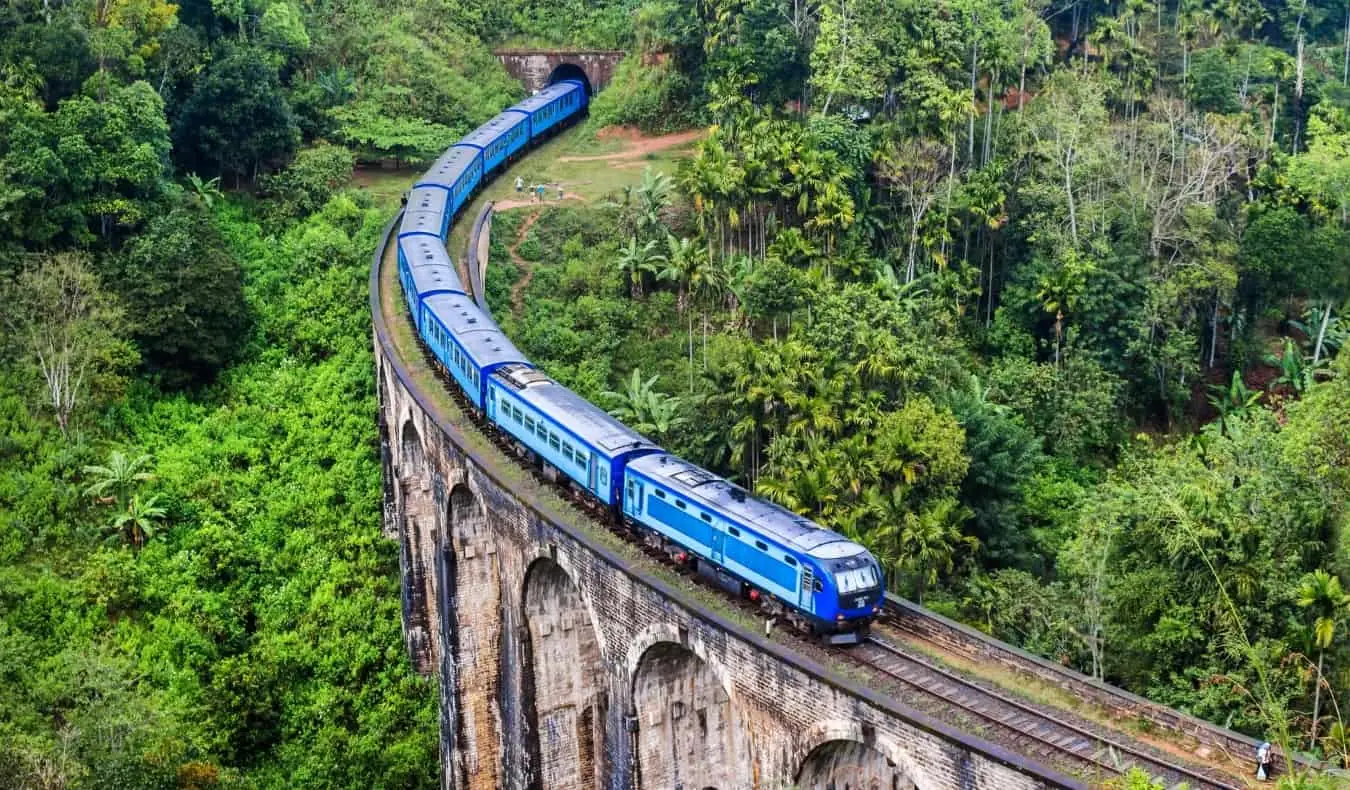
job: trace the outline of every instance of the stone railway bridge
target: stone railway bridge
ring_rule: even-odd
[[[1078,787],[1080,783],[928,717],[858,684],[835,669],[762,636],[758,628],[658,570],[635,549],[577,514],[491,445],[448,399],[439,380],[428,374],[402,309],[387,231],[371,279],[384,489],[384,529],[401,543],[404,631],[412,662],[419,672],[439,674],[443,786],[449,790],[501,788],[702,790],[815,789],[883,790]]]

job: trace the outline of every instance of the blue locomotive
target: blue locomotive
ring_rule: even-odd
[[[411,190],[396,240],[399,280],[420,337],[481,419],[508,436],[518,452],[538,464],[551,479],[567,481],[674,557],[706,572],[802,628],[826,635],[834,643],[855,643],[882,605],[884,582],[877,560],[862,546],[774,504],[753,496],[730,481],[675,457],[535,368],[466,293],[445,246],[452,222],[477,189],[520,152],[560,129],[585,112],[589,100],[583,83],[568,80],[554,84],[501,113],[445,152]]]

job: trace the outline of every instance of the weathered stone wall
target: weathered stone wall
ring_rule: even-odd
[[[504,49],[493,52],[511,76],[521,81],[531,93],[549,85],[556,70],[562,77],[572,77],[564,67],[570,65],[579,68],[589,82],[592,93],[602,90],[610,81],[615,68],[625,53],[619,50],[562,51],[558,50],[510,50]]]
[[[957,788],[1030,788],[1076,784],[904,708],[713,613],[698,612],[685,593],[632,573],[623,560],[578,528],[546,518],[495,476],[503,471],[466,450],[462,435],[411,390],[386,345],[382,321],[377,317],[376,350],[387,475],[386,528],[401,539],[405,577],[404,620],[411,659],[422,672],[438,667],[442,678],[442,747],[445,788],[683,788],[687,790],[802,787]]]

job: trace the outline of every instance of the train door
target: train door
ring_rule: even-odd
[[[813,593],[814,581],[813,569],[807,566],[802,566],[800,587],[799,606],[809,612],[814,612],[814,597]]]
[[[487,389],[487,405],[485,410],[489,420],[496,421],[496,391],[490,385]]]
[[[715,525],[712,529],[711,546],[711,558],[717,565],[724,565],[723,555],[724,549],[725,533]]]
[[[643,484],[639,481],[629,478],[626,483],[625,492],[624,510],[630,517],[635,519],[639,518],[642,512],[644,489]]]
[[[596,486],[597,470],[597,455],[593,452],[589,454],[589,461],[587,465],[587,489],[595,493],[603,499],[605,496],[604,492],[598,490]]]

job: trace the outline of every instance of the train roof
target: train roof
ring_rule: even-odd
[[[462,139],[459,144],[463,146],[473,146],[480,149],[485,147],[493,142],[504,133],[526,121],[528,116],[522,112],[508,109],[487,122]]]
[[[433,313],[464,349],[476,366],[481,369],[514,362],[528,364],[528,361],[503,332],[463,293],[433,295],[424,300],[427,309]]]
[[[438,236],[419,235],[399,237],[398,242],[403,251],[409,267],[414,268],[421,266],[440,265],[453,266],[452,260]]]
[[[663,453],[643,457],[628,463],[629,468],[700,504],[785,545],[807,553],[819,559],[836,559],[866,551],[863,547],[846,538],[776,504],[749,494],[746,490],[715,474],[673,455]]]
[[[416,186],[409,193],[406,211],[413,212],[424,212],[443,213],[447,205],[449,193],[444,189],[434,186]]]
[[[497,371],[496,377],[513,390],[518,397],[574,434],[584,442],[613,456],[632,451],[643,450],[660,451],[659,446],[583,398],[539,371],[529,368],[512,366]]]
[[[411,275],[416,293],[421,296],[436,292],[452,292],[463,293],[464,289],[454,267],[447,265],[424,265],[411,268]]]
[[[409,211],[404,214],[399,231],[399,236],[402,237],[408,234],[427,234],[439,238],[443,225],[443,214],[439,212],[425,211]]]
[[[514,105],[511,109],[532,113],[542,108],[551,102],[575,90],[582,89],[580,81],[570,80],[557,83],[541,90],[532,96]]]
[[[418,188],[424,185],[440,186],[445,189],[451,189],[462,174],[473,162],[480,152],[478,148],[463,146],[457,144],[446,150],[433,164],[417,183]]]

